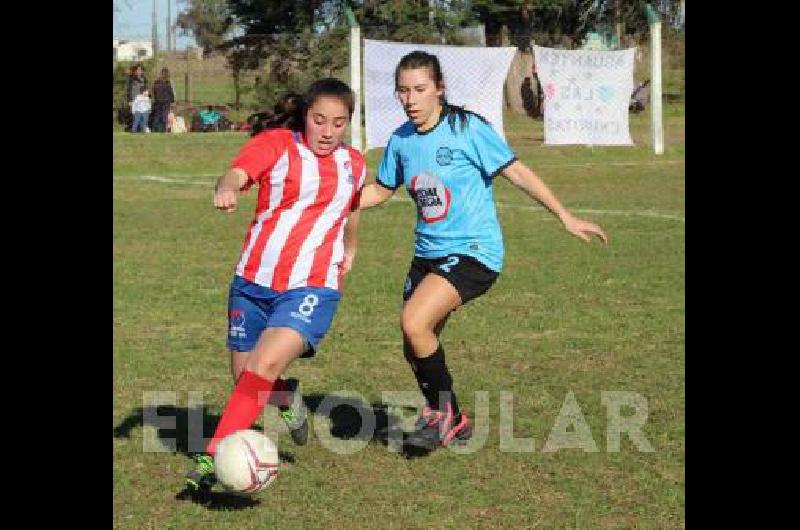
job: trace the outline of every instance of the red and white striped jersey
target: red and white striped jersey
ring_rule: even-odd
[[[341,146],[328,156],[318,157],[304,144],[302,134],[285,129],[270,129],[250,138],[230,164],[245,171],[249,178],[246,189],[256,182],[259,186],[255,216],[245,238],[236,274],[250,281],[279,292],[301,287],[324,287],[339,290],[341,277],[340,268],[344,252],[343,233],[347,215],[357,206],[366,175],[366,165],[362,153],[348,146]]]

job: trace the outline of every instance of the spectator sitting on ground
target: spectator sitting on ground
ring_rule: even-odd
[[[219,113],[210,105],[209,105],[206,110],[202,110],[198,113],[202,123],[202,132],[214,131],[218,131],[219,129],[218,123],[221,117]]]
[[[181,116],[176,116],[171,110],[168,115],[168,132],[175,134],[186,133],[187,129],[184,118]]]

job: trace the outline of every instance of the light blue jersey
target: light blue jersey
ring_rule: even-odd
[[[502,269],[504,252],[501,228],[497,216],[493,195],[492,179],[503,169],[516,160],[514,153],[490,125],[469,112],[466,126],[462,131],[460,118],[455,119],[455,133],[443,111],[443,119],[432,129],[421,134],[410,120],[397,129],[390,138],[378,170],[377,183],[393,190],[404,184],[410,196],[416,201],[418,217],[415,233],[415,255],[425,258],[436,258],[454,254],[465,254],[473,257],[497,273]]]

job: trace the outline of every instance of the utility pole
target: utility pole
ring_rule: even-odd
[[[645,4],[645,11],[650,28],[651,60],[651,114],[653,145],[655,154],[660,155],[664,153],[664,140],[663,123],[662,100],[662,76],[661,53],[661,21],[658,14],[651,4]]]
[[[152,5],[152,43],[153,55],[155,59],[156,67],[158,62],[158,43],[157,20],[157,5],[156,0],[153,0]]]
[[[169,52],[173,51],[174,45],[172,40],[171,21],[171,0],[167,0],[167,8],[166,31],[166,50]]]
[[[185,82],[184,89],[184,98],[187,105],[191,103],[191,73],[190,48],[187,42],[186,51],[186,70],[184,78]]]
[[[360,27],[355,17],[349,2],[345,2],[345,13],[350,29],[350,86],[354,94],[355,103],[353,112],[351,118],[351,139],[350,144],[356,149],[361,150],[362,146],[361,131],[362,133],[361,114],[361,35]]]

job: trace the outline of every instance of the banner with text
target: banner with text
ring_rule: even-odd
[[[544,93],[544,130],[545,144],[633,145],[629,128],[629,106],[633,85],[634,48],[617,51],[564,50],[533,46],[537,74]]]

